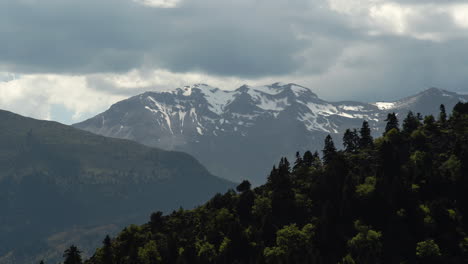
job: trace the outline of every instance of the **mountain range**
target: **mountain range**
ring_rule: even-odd
[[[294,165],[282,158],[276,168],[272,169],[265,184],[252,189],[246,180],[233,190],[215,196],[204,204],[192,210],[180,210],[168,215],[155,215],[144,225],[126,227],[119,235],[106,239],[102,246],[85,264],[183,263],[200,264],[264,263],[377,264],[411,263],[438,264],[453,264],[468,263],[468,197],[466,193],[468,183],[468,103],[457,103],[449,115],[442,114],[437,118],[425,117],[422,122],[417,115],[408,115],[404,126],[398,127],[394,114],[390,115],[383,135],[371,141],[366,132],[363,137],[343,139],[347,147],[339,152],[327,135],[323,158],[306,154],[296,157]]]
[[[438,114],[440,103],[451,109],[458,101],[467,102],[468,96],[434,88],[422,92],[393,102],[381,102],[367,103],[351,101],[329,102],[320,98],[308,88],[295,84],[274,83],[270,85],[254,87],[244,85],[234,90],[224,90],[204,84],[198,84],[161,92],[147,92],[116,103],[108,110],[92,118],[74,125],[74,127],[105,136],[133,140],[149,146],[186,152],[194,156],[214,174],[233,181],[250,180],[256,185],[264,183],[267,172],[274,162],[286,154],[292,156],[296,151],[321,150],[326,135],[331,134],[337,143],[341,142],[342,133],[349,128],[359,128],[364,120],[368,121],[375,136],[382,134],[386,117],[389,112],[394,112],[401,117],[411,111],[425,115]]]
[[[190,208],[203,202],[215,193],[224,191],[233,187],[233,183],[214,176],[207,171],[200,163],[188,154],[151,148],[131,141],[104,137],[54,122],[37,120],[20,116],[6,111],[0,111],[0,214],[0,263],[38,263],[43,258],[48,264],[61,258],[64,249],[72,243],[79,244],[85,252],[89,252],[99,245],[100,239],[107,234],[111,234],[130,223],[144,223],[153,211],[169,212],[179,207]]]

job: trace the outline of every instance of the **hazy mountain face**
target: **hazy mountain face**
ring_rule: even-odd
[[[269,168],[283,155],[292,155],[297,151],[320,150],[325,134],[332,134],[338,146],[341,141],[342,134],[346,128],[359,128],[365,119],[369,122],[375,135],[379,135],[384,127],[384,120],[388,112],[396,112],[401,118],[410,110],[424,114],[438,114],[440,104],[445,104],[448,110],[459,101],[466,101],[468,97],[433,88],[419,94],[394,102],[361,103],[357,102],[328,102],[321,99],[309,89],[295,84],[284,84],[276,83],[268,86],[255,87],[243,86],[233,91],[226,91],[203,84],[199,84],[164,92],[148,92],[114,104],[109,110],[74,126],[94,133],[117,138],[131,139],[149,146],[154,146],[172,150],[179,150],[192,154],[214,174],[235,181],[247,178],[257,184],[263,183]]]
[[[201,164],[192,157],[184,153],[165,151],[147,147],[131,141],[107,138],[53,122],[40,121],[23,117],[4,111],[0,111],[0,184],[0,263],[37,263],[43,258],[53,262],[62,255],[64,249],[71,243],[75,243],[85,250],[94,250],[106,234],[115,232],[121,227],[130,223],[142,223],[148,220],[151,213],[158,210],[169,212],[182,206],[186,208],[198,205],[217,192],[224,192],[234,184],[211,175]]]

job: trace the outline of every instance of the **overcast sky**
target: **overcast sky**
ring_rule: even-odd
[[[205,83],[225,89],[235,89],[243,84],[260,85],[280,82],[293,82],[310,88],[322,98],[330,100],[355,100],[366,101],[391,100],[410,95],[431,87],[436,87],[459,92],[468,92],[468,5],[465,1],[437,0],[223,0],[0,0],[0,108],[38,118],[55,120],[69,124],[77,122],[106,110],[111,104],[147,90],[164,90],[197,83]]]

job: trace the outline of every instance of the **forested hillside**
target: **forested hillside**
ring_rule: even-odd
[[[42,258],[52,263],[61,258],[63,250],[70,243],[81,243],[83,252],[92,252],[99,243],[96,239],[108,233],[113,233],[131,223],[144,223],[146,216],[154,210],[170,211],[181,206],[190,208],[205,201],[217,192],[223,192],[236,185],[212,175],[194,158],[184,153],[165,151],[147,147],[131,141],[106,138],[54,122],[30,119],[0,109],[0,264],[22,264],[35,263]]]
[[[468,171],[468,103],[458,103],[448,118],[442,105],[440,116],[422,116],[411,113],[401,119],[401,127],[395,114],[389,114],[384,134],[380,138],[372,139],[369,128],[365,121],[359,130],[348,130],[343,137],[344,151],[337,150],[331,137],[326,138],[322,155],[309,152],[299,155],[292,165],[285,157],[272,170],[266,184],[254,189],[245,181],[234,190],[215,196],[205,204],[193,210],[178,210],[166,216],[159,212],[153,213],[149,222],[141,226],[129,226],[113,239],[105,239],[103,247],[99,248],[87,264],[175,263],[368,263],[467,263],[468,259]]]

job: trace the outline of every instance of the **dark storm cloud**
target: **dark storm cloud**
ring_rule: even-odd
[[[328,76],[321,77],[318,84],[319,94],[333,100],[340,100],[344,99],[362,101],[386,101],[397,100],[403,97],[415,94],[429,88],[434,87],[460,92],[468,92],[468,53],[460,52],[468,46],[468,39],[460,39],[450,42],[435,42],[402,37],[381,36],[373,38],[371,44],[367,41],[355,44],[358,46],[363,45],[361,52],[365,52],[365,56],[360,53],[348,60],[344,61],[342,67]],[[350,75],[347,70],[351,71]]]
[[[138,42],[140,31],[136,30],[136,21],[138,17],[129,17],[127,12],[120,12],[124,7],[120,1],[115,1],[115,5],[111,5],[106,1],[54,1],[50,0],[42,1],[12,1],[8,0],[0,2],[0,17],[3,17],[1,25],[2,40],[0,44],[0,61],[9,69],[15,71],[29,71],[74,72],[104,70],[112,71],[125,70],[128,66],[137,62],[141,55],[134,51],[144,48],[145,42]],[[101,3],[107,2],[107,6]]]
[[[406,19],[405,33],[394,33],[372,20],[363,13],[350,14],[331,11],[327,1],[241,0],[234,1],[214,0],[203,0],[181,1],[178,8],[152,8],[127,0],[2,0],[0,4],[0,70],[21,73],[45,72],[49,73],[80,74],[111,72],[115,73],[126,72],[132,69],[162,69],[177,73],[194,72],[204,73],[208,76],[224,76],[251,79],[283,76],[315,77],[325,81],[333,77],[338,86],[320,83],[332,93],[341,95],[348,94],[359,97],[379,88],[379,95],[401,95],[430,86],[452,89],[468,87],[466,73],[468,62],[465,51],[468,38],[465,28],[461,28],[448,13],[438,8],[414,9],[421,14]],[[87,84],[94,89],[114,94],[125,95],[140,91],[122,89],[90,77]],[[387,2],[406,4],[436,4],[442,7],[447,4],[458,3],[463,1],[404,0],[396,0]],[[383,20],[393,24],[400,17],[391,13]],[[346,77],[337,75],[346,70],[356,72],[356,76]],[[373,47],[370,52],[360,46]],[[368,34],[377,30],[377,35]]]
[[[189,6],[175,9],[149,8],[129,0],[75,1],[60,1],[53,0],[33,1],[5,0],[0,3],[0,30],[2,38],[0,42],[0,65],[4,70],[20,72],[88,73],[101,72],[120,72],[139,67],[162,67],[175,72],[198,71],[216,75],[243,76],[251,77],[289,73],[300,67],[302,62],[293,58],[294,54],[308,46],[306,41],[297,39],[291,28],[292,24],[279,9],[261,11],[244,8],[231,9],[225,8],[194,8]]]

